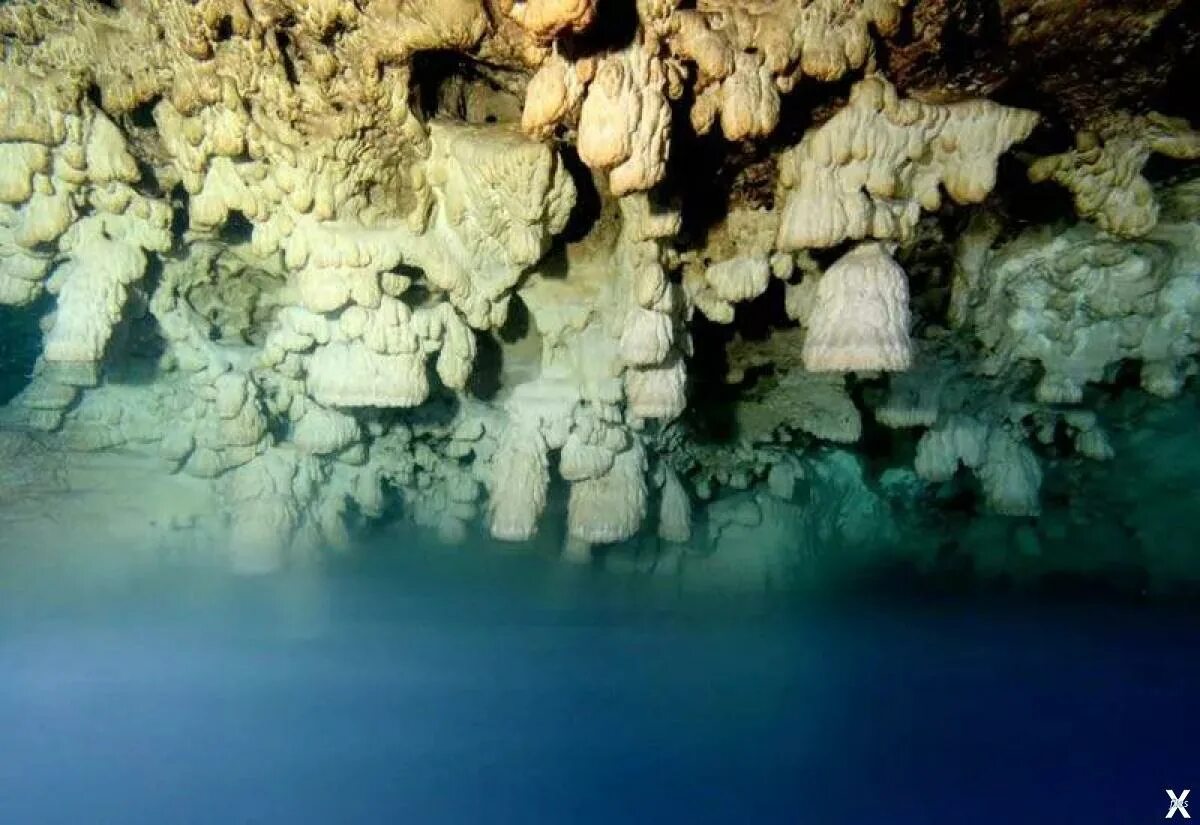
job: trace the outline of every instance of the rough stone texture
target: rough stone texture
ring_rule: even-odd
[[[115,500],[139,513],[136,490],[160,472],[211,506],[211,513],[172,512],[172,526],[228,549],[237,570],[260,573],[347,543],[364,522],[397,516],[456,544],[488,531],[498,541],[541,542],[564,559],[759,582],[899,553],[911,563],[931,564],[928,518],[953,510],[980,514],[938,545],[1000,535],[1028,557],[1057,546],[1066,568],[1087,566],[1050,532],[1065,506],[1041,493],[1083,464],[1118,463],[1127,439],[1107,423],[1133,369],[1153,396],[1186,394],[1200,351],[1195,123],[1200,11],[1182,0],[640,0],[624,4],[573,0],[198,0],[26,0],[0,6],[0,305],[44,336],[40,359],[5,380],[0,453],[12,478],[39,480],[24,497],[4,485],[5,505],[35,513],[79,466],[130,486]],[[99,495],[95,474],[72,488]]]
[[[899,33],[887,39],[884,55],[889,76],[907,93],[929,100],[981,95],[1034,95],[1054,102],[1067,121],[1076,124],[1107,111],[1148,107],[1180,67],[1195,58],[1200,39],[1194,10],[1186,0],[930,0],[914,3]]]

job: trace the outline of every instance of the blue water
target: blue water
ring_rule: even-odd
[[[31,308],[15,308],[0,304],[0,405],[7,403],[28,383],[41,347],[42,339],[37,320],[48,310],[46,299],[38,302]]]
[[[44,550],[25,559],[5,558],[0,587],[0,823],[623,823],[650,822],[922,823],[1157,822],[1168,811],[1166,790],[1200,786],[1196,618],[1187,612],[1143,607],[861,596],[819,603],[680,592],[671,584],[567,568],[534,557],[410,550],[271,579],[237,581],[204,571],[73,562]]]

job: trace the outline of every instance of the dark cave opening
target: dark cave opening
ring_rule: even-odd
[[[585,55],[619,51],[636,41],[640,24],[636,0],[606,0],[604,11],[584,32],[564,35],[560,41],[560,52],[569,59]]]
[[[787,316],[785,304],[785,284],[777,278],[771,278],[765,291],[755,299],[737,304],[732,328],[745,340],[763,340],[769,337],[775,330],[795,328],[798,324]]]
[[[489,401],[495,398],[501,388],[503,352],[499,342],[492,335],[475,332],[476,356],[468,381],[467,389],[471,395],[483,401]]]
[[[432,305],[440,297],[440,293],[436,293],[421,279],[422,275],[419,269],[412,274],[408,274],[403,270],[410,269],[405,267],[397,267],[398,274],[412,278],[412,282],[404,291],[402,295],[403,302],[411,308],[415,308]]]
[[[139,129],[157,129],[157,123],[154,116],[154,110],[162,99],[162,95],[156,95],[151,98],[140,103],[128,112],[126,116],[130,125]]]
[[[1196,81],[1200,74],[1200,4],[1184,1],[1167,16],[1142,51],[1147,61],[1159,67],[1166,80],[1146,103],[1150,108],[1168,115],[1187,118],[1195,127],[1200,121],[1200,96],[1196,92]]]
[[[512,343],[525,338],[532,330],[532,317],[527,306],[518,293],[513,295],[510,299],[504,324],[496,331],[502,341]]]
[[[733,179],[738,175],[737,164],[727,162],[730,146],[717,134],[699,135],[684,127],[676,139],[675,146],[668,160],[667,174],[664,186],[677,195],[681,205],[682,237],[684,244],[702,246],[708,230],[721,221],[728,212],[734,197]]]
[[[23,306],[0,304],[0,406],[4,405],[23,390],[31,382],[41,351],[43,335],[40,325],[40,320],[54,310],[55,302],[53,296],[44,293],[31,303]]]
[[[0,405],[5,404],[22,391],[31,380],[42,347],[42,334],[39,324],[40,319],[52,310],[55,302],[52,296],[45,294],[27,306],[12,306],[0,304]]]
[[[1128,394],[1140,395],[1141,391],[1140,381],[1141,365],[1133,361],[1125,361],[1118,365],[1112,375],[1112,379],[1100,390],[1108,400],[1114,400]]]
[[[728,370],[727,345],[733,334],[729,328],[710,321],[700,313],[696,313],[693,323],[693,353],[688,363],[688,398],[702,399],[703,403],[689,404],[681,417],[687,427],[702,441],[732,442],[737,434],[735,403],[741,388],[725,383]]]
[[[167,352],[168,344],[149,308],[150,297],[156,290],[162,279],[163,261],[157,254],[147,255],[147,268],[144,277],[131,287],[128,301],[107,345],[102,361],[106,382],[150,385],[159,377],[160,358]]]
[[[181,239],[188,230],[190,225],[189,200],[188,193],[181,183],[176,183],[172,188],[169,194],[169,200],[172,210],[172,218],[170,230],[173,239]]]
[[[153,166],[142,158],[135,158],[140,175],[140,179],[138,185],[141,190],[152,198],[159,198],[163,197],[164,193]]]
[[[965,3],[957,9],[957,13],[949,14],[942,32],[942,42],[941,57],[952,72],[962,71],[978,63],[988,63],[994,50],[993,43],[1004,42],[1004,25],[998,3]]]
[[[320,41],[323,46],[329,47],[333,47],[343,35],[347,33],[348,29],[344,21],[340,18],[333,21],[331,25],[321,34]]]
[[[103,94],[99,85],[95,83],[90,83],[85,90],[85,95],[88,101],[94,105],[98,109],[103,110]]]
[[[214,31],[213,37],[216,42],[223,42],[229,40],[233,35],[233,24],[232,17],[227,14],[221,17],[218,21]]]
[[[296,66],[293,58],[290,52],[291,46],[291,40],[287,33],[281,29],[277,29],[275,33],[275,42],[287,80],[293,86],[297,85],[299,81]]]
[[[459,52],[448,50],[426,50],[414,54],[410,84],[412,99],[423,119],[428,120],[440,117],[480,125],[519,122],[522,100],[514,91],[521,86],[512,70],[483,63]]]
[[[1142,175],[1153,184],[1160,184],[1187,178],[1194,174],[1195,160],[1190,160],[1173,158],[1162,154],[1151,153],[1150,157],[1142,171]]]
[[[218,236],[222,243],[229,245],[245,244],[251,241],[254,227],[252,222],[239,210],[231,210],[219,231]]]
[[[413,56],[412,78],[413,94],[414,100],[424,118],[429,119],[437,114],[440,107],[441,87],[448,77],[461,73],[468,62],[463,56],[453,51],[435,51],[421,51]]]
[[[1002,238],[1014,236],[1026,227],[1073,220],[1075,215],[1073,197],[1070,190],[1051,181],[1035,183],[1029,179],[1027,162],[1032,156],[1015,157],[1006,155],[1000,158],[997,168],[997,184],[994,192],[1003,192],[1003,197],[993,194],[987,202],[1005,216]]]
[[[890,467],[911,466],[916,449],[917,436],[912,430],[888,428],[878,421],[868,401],[869,397],[882,397],[889,379],[883,373],[867,377],[852,375],[846,377],[847,392],[860,412],[861,428],[860,438],[853,446],[867,467],[868,475],[874,477]]]
[[[662,188],[681,204],[682,242],[702,245],[707,231],[723,220],[732,206],[765,209],[775,208],[778,153],[798,144],[808,129],[832,116],[838,106],[846,101],[855,78],[846,78],[840,81],[822,84],[800,83],[791,92],[781,95],[779,123],[769,137],[731,144],[723,135],[718,121],[707,134],[698,134],[692,127],[687,113],[694,100],[690,88],[686,89],[683,98],[673,105],[672,147]]]
[[[571,243],[583,240],[589,233],[600,217],[603,209],[603,203],[592,172],[582,161],[573,145],[564,145],[559,153],[562,163],[574,182],[576,190],[576,200],[565,228],[558,238],[563,243]]]

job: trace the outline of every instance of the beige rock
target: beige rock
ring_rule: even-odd
[[[581,107],[578,141],[579,155],[589,167],[609,172],[609,187],[614,196],[650,189],[664,177],[670,142],[671,112],[666,95],[666,76],[661,64],[636,45],[602,59]]]
[[[661,366],[651,367],[631,368],[625,372],[625,388],[630,412],[640,418],[670,420],[681,414],[686,407],[686,370],[682,357],[674,356]]]
[[[907,369],[911,363],[907,278],[882,243],[860,244],[836,262],[822,277],[817,286],[814,305],[807,319],[808,328],[803,351],[804,364],[808,370],[838,372],[875,370],[900,371]]]
[[[1036,182],[1053,180],[1071,190],[1079,215],[1095,222],[1101,229],[1125,237],[1141,237],[1149,233],[1157,223],[1159,208],[1151,185],[1141,174],[1152,152],[1180,160],[1200,158],[1200,132],[1192,130],[1185,120],[1167,117],[1153,112],[1142,116],[1126,115],[1109,117],[1091,129],[1078,133],[1073,151],[1038,159],[1029,166],[1029,177]]]
[[[1037,122],[1037,114],[978,100],[941,106],[901,98],[885,79],[872,75],[854,85],[848,105],[827,122],[807,133],[798,145],[781,157],[778,198],[785,203],[777,244],[783,249],[824,248],[848,240],[868,238],[904,240],[910,236],[922,211],[940,207],[942,186],[955,202],[966,204],[980,202],[995,184],[997,158],[1011,146],[1028,136]]]
[[[489,493],[489,525],[492,536],[503,541],[523,541],[532,538],[537,532],[539,518],[545,506],[549,482],[547,448],[544,440],[537,429],[517,422],[506,430],[492,464],[492,480]]]
[[[596,15],[596,0],[515,0],[509,0],[503,5],[508,5],[507,14],[535,37],[542,40],[550,40],[563,34],[582,31],[592,22]]]
[[[320,403],[332,407],[410,407],[420,405],[428,396],[429,389],[424,356],[417,354],[385,355],[374,352],[361,344],[335,342],[318,348],[308,361],[307,388],[312,397]]]
[[[568,531],[573,538],[592,544],[602,544],[618,542],[631,537],[639,529],[646,514],[647,492],[644,475],[646,470],[644,452],[636,442],[631,448],[617,456],[611,469],[602,477],[572,483],[568,505]]]
[[[658,521],[658,536],[664,541],[676,543],[685,543],[690,540],[692,531],[691,522],[691,504],[687,493],[675,472],[668,467],[663,467],[663,481],[660,493],[660,505]]]

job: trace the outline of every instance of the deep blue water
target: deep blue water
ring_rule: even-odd
[[[80,564],[43,551],[24,559],[4,558],[0,589],[0,823],[440,823],[444,822],[1133,823],[1161,821],[1168,810],[1166,790],[1200,786],[1196,619],[1185,612],[1140,607],[851,597],[819,604],[679,592],[668,584],[562,567],[533,557],[413,551],[269,579],[237,581],[201,571]]]

